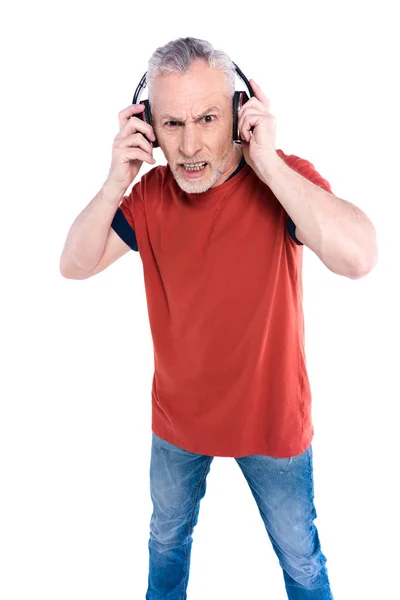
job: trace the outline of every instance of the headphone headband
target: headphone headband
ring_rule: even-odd
[[[136,104],[139,103],[140,98],[143,91],[147,85],[147,70],[142,77],[134,93],[132,104]],[[250,97],[254,96],[254,93],[247,78],[238,66],[232,61],[235,68],[236,73],[239,77],[245,84],[249,92]]]
[[[235,67],[236,72],[239,77],[245,84],[249,92],[249,96],[252,97],[256,96],[255,95],[248,80],[244,74],[240,69],[235,63],[233,63]]]
[[[146,75],[147,77],[147,70],[142,77],[135,91],[133,99],[132,104],[137,104],[142,92],[145,88],[147,85]]]

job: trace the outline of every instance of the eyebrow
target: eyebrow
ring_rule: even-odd
[[[211,106],[201,113],[202,114],[197,115],[197,118],[201,118],[207,115],[211,112],[220,112],[220,111],[219,107],[215,106]],[[168,120],[183,122],[181,121],[183,120],[168,113],[166,114],[161,115],[161,119],[170,119]]]

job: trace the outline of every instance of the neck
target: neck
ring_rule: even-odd
[[[242,149],[241,145],[238,144],[234,144],[233,152],[232,153],[230,158],[227,163],[227,166],[230,165],[227,170],[224,174],[224,181],[226,181],[230,176],[237,168],[241,160],[242,156]]]

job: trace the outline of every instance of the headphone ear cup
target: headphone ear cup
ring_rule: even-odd
[[[240,142],[240,138],[238,128],[238,112],[243,105],[250,99],[246,92],[242,91],[235,91],[233,97],[233,104],[232,109],[233,107],[233,141]]]
[[[151,110],[149,100],[148,101],[147,99],[140,102],[142,105],[143,103],[145,108],[144,113],[144,119],[142,119],[153,127],[152,117],[151,114]],[[154,148],[159,146],[157,139],[153,142],[151,142]]]

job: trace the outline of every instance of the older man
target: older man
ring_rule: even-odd
[[[65,277],[82,280],[101,271],[131,249],[139,251],[143,266],[150,324],[153,338],[155,367],[152,389],[152,443],[150,482],[153,509],[150,526],[148,600],[184,600],[188,583],[193,530],[206,489],[206,478],[214,456],[234,457],[246,478],[281,566],[289,600],[325,600],[333,598],[316,527],[313,485],[311,395],[305,360],[302,297],[302,246],[307,245],[333,273],[355,279],[366,275],[377,263],[375,229],[362,210],[332,194],[330,186],[308,161],[275,149],[275,120],[270,112],[268,99],[254,80],[249,80],[254,94],[236,113],[239,144],[232,133],[235,66],[229,57],[203,40],[182,37],[156,50],[149,62],[148,73],[150,118],[140,117],[144,105],[133,104],[119,113],[120,130],[114,140],[111,169],[101,190],[71,226],[61,259],[60,270]],[[124,195],[145,161],[154,166],[153,145],[156,139],[167,160],[167,165],[153,167]]]

